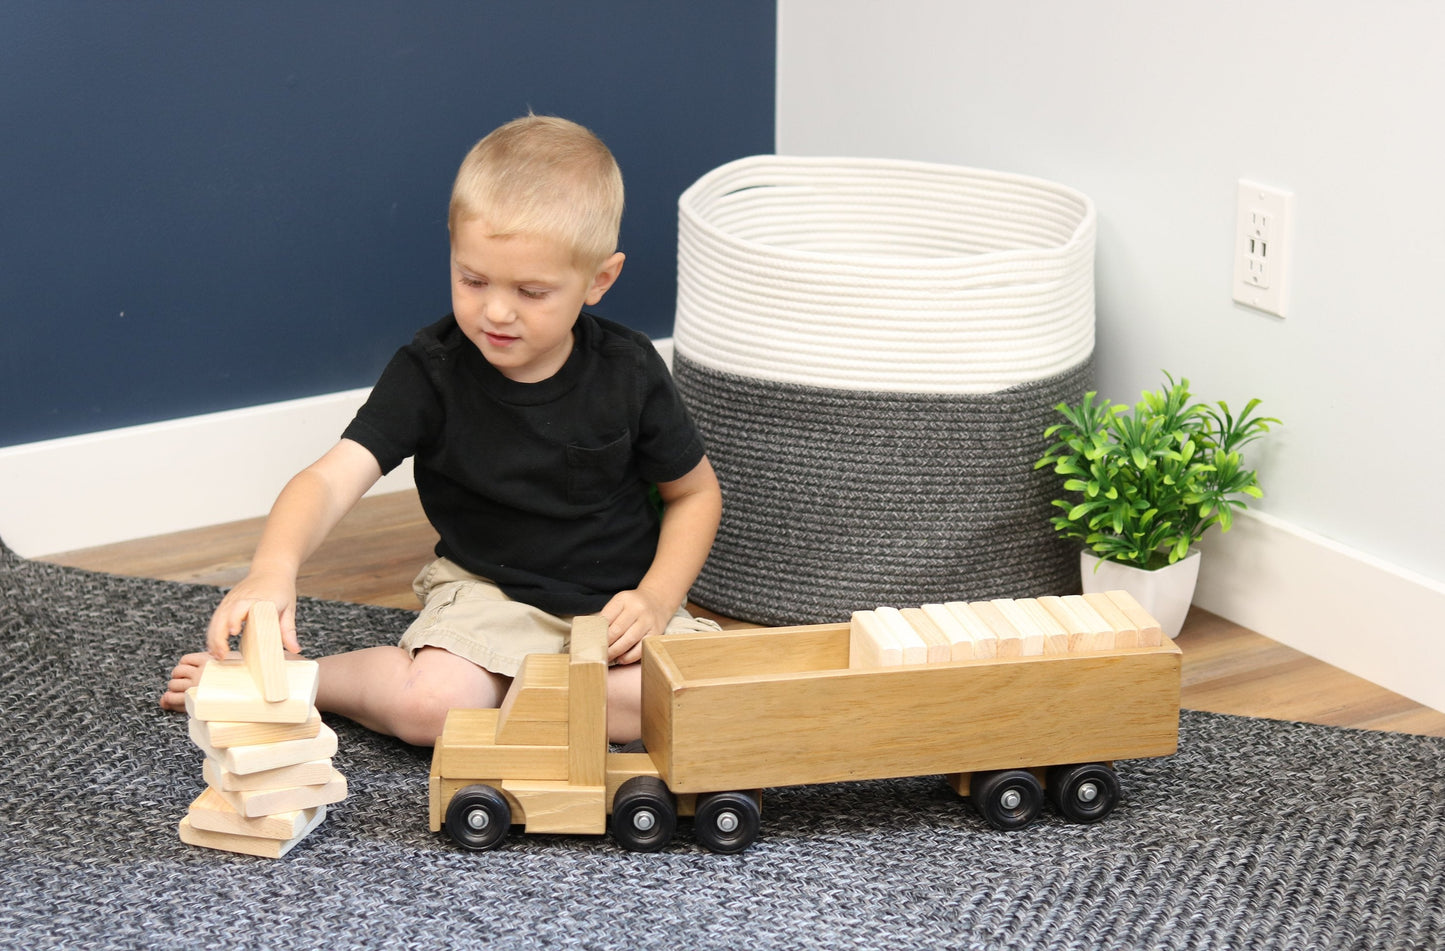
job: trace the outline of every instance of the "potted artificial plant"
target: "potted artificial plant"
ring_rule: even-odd
[[[1278,419],[1250,416],[1260,401],[1252,398],[1237,418],[1226,403],[1191,402],[1188,379],[1175,380],[1166,373],[1167,384],[1158,392],[1145,391],[1133,408],[1087,393],[1079,405],[1059,404],[1056,408],[1065,420],[1046,429],[1044,438],[1055,440],[1035,467],[1053,466],[1067,495],[1051,502],[1063,512],[1050,520],[1060,536],[1082,542],[1081,568],[1085,591],[1123,588],[1135,596],[1171,637],[1177,636],[1192,598],[1200,557],[1193,545],[1216,523],[1227,532],[1235,512],[1262,495],[1254,471],[1243,466],[1241,448],[1264,434]]]

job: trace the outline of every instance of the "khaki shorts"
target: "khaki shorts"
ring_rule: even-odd
[[[467,659],[485,669],[504,676],[515,677],[525,656],[531,653],[563,653],[569,649],[572,615],[557,616],[509,598],[499,587],[484,578],[469,573],[448,559],[439,558],[421,571],[412,587],[424,606],[417,619],[403,635],[398,645],[413,654],[422,647],[439,647]],[[685,609],[679,609],[664,633],[721,630],[714,620],[692,617]]]

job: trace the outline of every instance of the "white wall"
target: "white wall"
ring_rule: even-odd
[[[1378,3],[1223,0],[1185,5],[1129,0],[986,3],[973,0],[779,0],[778,145],[781,154],[886,156],[955,163],[1039,175],[1085,191],[1099,206],[1097,283],[1099,384],[1106,396],[1131,401],[1165,369],[1190,378],[1197,395],[1241,404],[1253,395],[1286,423],[1254,457],[1262,472],[1264,528],[1313,537],[1410,575],[1445,607],[1445,507],[1435,500],[1445,441],[1435,435],[1445,350],[1445,175],[1445,124],[1438,119],[1445,96],[1445,5],[1427,1]],[[1230,291],[1236,183],[1244,177],[1294,192],[1293,310],[1284,321],[1233,304]],[[1391,621],[1420,631],[1436,681],[1445,679],[1437,622],[1414,616]],[[1244,576],[1210,582],[1214,590],[1252,585]],[[1284,640],[1309,640],[1309,633],[1264,630]],[[1429,702],[1445,707],[1445,688]]]

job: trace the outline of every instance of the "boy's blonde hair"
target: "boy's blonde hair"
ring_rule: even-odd
[[[540,235],[568,245],[579,268],[597,268],[616,251],[624,198],[621,173],[610,151],[591,131],[571,121],[555,117],[527,115],[499,127],[475,145],[462,162],[454,184],[449,209],[449,229],[453,235],[461,222],[483,217],[496,236],[520,234]]]

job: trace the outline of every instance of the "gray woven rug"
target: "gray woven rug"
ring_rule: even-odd
[[[768,792],[761,840],[739,856],[716,856],[693,845],[683,829],[670,850],[650,856],[624,852],[602,837],[520,836],[499,852],[466,854],[426,830],[426,752],[336,721],[342,744],[336,761],[352,791],[320,828],[280,861],[188,848],[177,839],[176,822],[202,786],[199,755],[186,739],[184,717],[162,713],[154,702],[173,657],[195,647],[217,595],[214,589],[106,576],[24,561],[0,547],[0,948],[813,948],[1234,949],[1439,948],[1445,944],[1445,740],[1186,712],[1179,755],[1120,764],[1125,801],[1099,826],[1073,826],[1051,817],[1017,833],[992,832],[935,777]],[[408,621],[406,612],[308,600],[301,614],[307,644],[328,651],[392,640]]]

